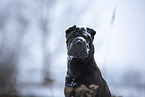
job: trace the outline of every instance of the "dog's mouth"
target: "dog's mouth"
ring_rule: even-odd
[[[68,55],[72,56],[74,58],[79,59],[83,59],[87,58],[89,54],[89,49],[90,51],[89,47],[89,43],[84,39],[86,38],[81,37],[77,37],[74,39],[73,40],[68,46],[69,47],[68,50]]]

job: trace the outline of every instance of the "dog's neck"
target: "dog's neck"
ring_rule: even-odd
[[[67,66],[68,71],[67,72],[73,77],[75,78],[73,79],[76,79],[80,77],[84,72],[84,71],[88,70],[89,67],[94,65],[94,62],[95,64],[93,53],[95,52],[92,52],[89,56],[88,58],[84,59],[77,59],[73,58],[70,56],[68,56],[68,63],[67,61],[68,66],[67,64],[68,68]]]

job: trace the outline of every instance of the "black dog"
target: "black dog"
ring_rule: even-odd
[[[75,25],[66,30],[66,37],[67,41],[66,41],[68,53],[67,73],[65,81],[65,95],[69,95],[67,93],[69,90],[66,89],[70,88],[70,90],[73,90],[69,93],[72,93],[68,96],[72,97],[76,97],[75,90],[77,88],[82,86],[80,85],[85,85],[89,89],[90,85],[98,85],[98,88],[94,97],[111,97],[111,95],[110,91],[106,82],[102,77],[101,73],[95,62],[93,54],[94,54],[94,47],[93,42],[94,36],[96,33],[93,29],[87,28],[81,28],[75,26]],[[82,97],[86,97],[88,96],[84,96]],[[85,89],[88,91],[90,91],[89,90]],[[79,95],[78,97],[80,97]]]

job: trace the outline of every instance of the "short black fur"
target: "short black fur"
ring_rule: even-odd
[[[69,54],[70,44],[72,41],[79,42],[74,39],[78,37],[83,37],[86,41],[84,42],[89,44],[89,49],[88,56],[85,58],[80,58],[82,57],[77,58],[73,57],[74,56],[68,54],[67,71],[67,73],[65,81],[65,87],[71,87],[76,88],[80,86],[82,84],[87,85],[85,86],[89,87],[89,85],[94,84],[99,86],[97,93],[95,97],[111,97],[111,95],[110,91],[106,82],[103,78],[99,69],[94,59],[94,47],[93,42],[94,36],[96,33],[93,29],[89,28],[85,29],[86,28],[82,28],[76,27],[76,25],[72,26],[74,27],[70,27],[67,31],[66,29],[66,36],[68,52]],[[84,37],[84,33],[85,34],[88,33],[88,36],[91,37],[88,41],[87,37]],[[80,33],[75,36],[74,35],[76,34],[73,33]],[[70,40],[71,36],[73,39],[74,40]],[[81,38],[80,41],[82,41]],[[77,44],[76,46],[78,46]],[[92,36],[89,36],[90,35]],[[75,46],[74,47],[75,49]]]

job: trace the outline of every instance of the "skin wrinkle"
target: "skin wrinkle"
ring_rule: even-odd
[[[93,85],[97,85],[97,93],[96,91],[93,97],[111,97],[111,95],[110,91],[106,82],[103,78],[99,68],[98,67],[94,59],[94,47],[93,42],[94,36],[96,32],[92,29],[88,28],[87,29],[81,28],[77,28],[76,26],[72,26],[74,27],[70,27],[67,31],[66,29],[66,35],[67,41],[66,39],[67,47],[67,51],[68,55],[67,59],[67,74],[65,80],[65,95],[68,95],[67,89],[70,87],[72,88],[70,89],[76,89],[82,85],[86,86],[89,90],[89,88],[93,83]],[[69,93],[70,96],[66,96],[69,97],[75,97],[75,90]],[[76,43],[81,42],[78,44]],[[79,40],[79,41],[77,40],[78,38]],[[78,92],[77,90],[76,92]]]
[[[88,54],[90,50],[89,45],[89,40],[91,40],[91,38],[90,34],[86,33],[86,31],[84,31],[81,33],[82,37],[81,35],[80,37],[80,33],[76,33],[78,34],[73,35],[75,34],[74,33],[72,34],[73,36],[68,37],[71,39],[67,39],[68,47],[67,45],[68,50],[69,48],[68,53],[71,57],[72,56],[80,58],[80,57],[84,58],[88,57]],[[79,48],[79,47],[74,44],[74,43],[76,40],[80,40],[84,42],[82,47]],[[79,35],[77,37],[75,36],[76,35]]]

